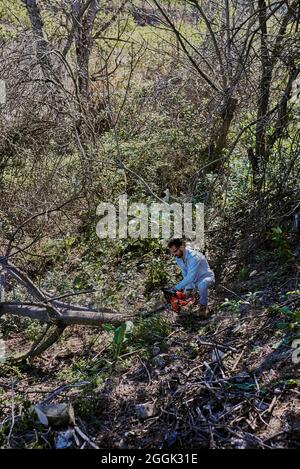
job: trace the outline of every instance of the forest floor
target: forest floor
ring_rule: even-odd
[[[293,345],[299,336],[299,266],[295,263],[268,264],[268,270],[252,265],[253,270],[246,280],[237,279],[234,265],[225,269],[222,280],[211,293],[210,300],[212,314],[209,320],[201,320],[191,314],[179,315],[164,311],[141,318],[138,311],[143,301],[141,297],[133,319],[135,328],[118,350],[113,342],[113,332],[96,331],[92,328],[78,327],[68,328],[59,342],[41,356],[25,363],[12,365],[8,362],[1,364],[0,390],[1,396],[0,442],[3,447],[56,448],[63,434],[65,447],[134,448],[194,448],[299,448],[300,436],[299,382],[299,354]],[[66,428],[45,428],[38,422],[32,406],[41,403],[46,397],[51,404],[70,402],[74,409],[77,428],[87,436],[86,440],[72,429],[65,435]],[[7,350],[26,350],[30,345],[30,334],[12,330],[5,339]],[[153,297],[159,299],[159,292]]]

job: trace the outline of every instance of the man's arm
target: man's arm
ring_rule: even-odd
[[[187,273],[184,277],[182,281],[178,283],[175,287],[178,291],[183,289],[188,285],[195,282],[199,268],[200,261],[196,258],[192,258],[190,261],[190,265],[188,267]]]
[[[176,261],[177,265],[180,269],[183,277],[185,277],[187,274],[187,269],[186,264],[181,260],[183,259],[180,259],[176,258]]]

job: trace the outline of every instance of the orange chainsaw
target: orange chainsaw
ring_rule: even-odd
[[[172,310],[173,311],[177,313],[180,313],[182,307],[186,306],[186,305],[195,300],[195,297],[192,290],[188,291],[189,292],[178,291],[173,288],[164,288],[163,291],[166,303]]]

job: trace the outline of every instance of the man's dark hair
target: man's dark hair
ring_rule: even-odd
[[[173,238],[168,242],[168,246],[169,250],[172,246],[176,246],[174,247],[178,248],[182,246],[184,242],[183,239],[177,238]]]

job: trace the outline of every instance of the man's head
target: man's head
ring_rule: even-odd
[[[185,250],[185,242],[181,239],[177,238],[173,238],[169,241],[168,245],[171,255],[181,258],[184,256]]]

